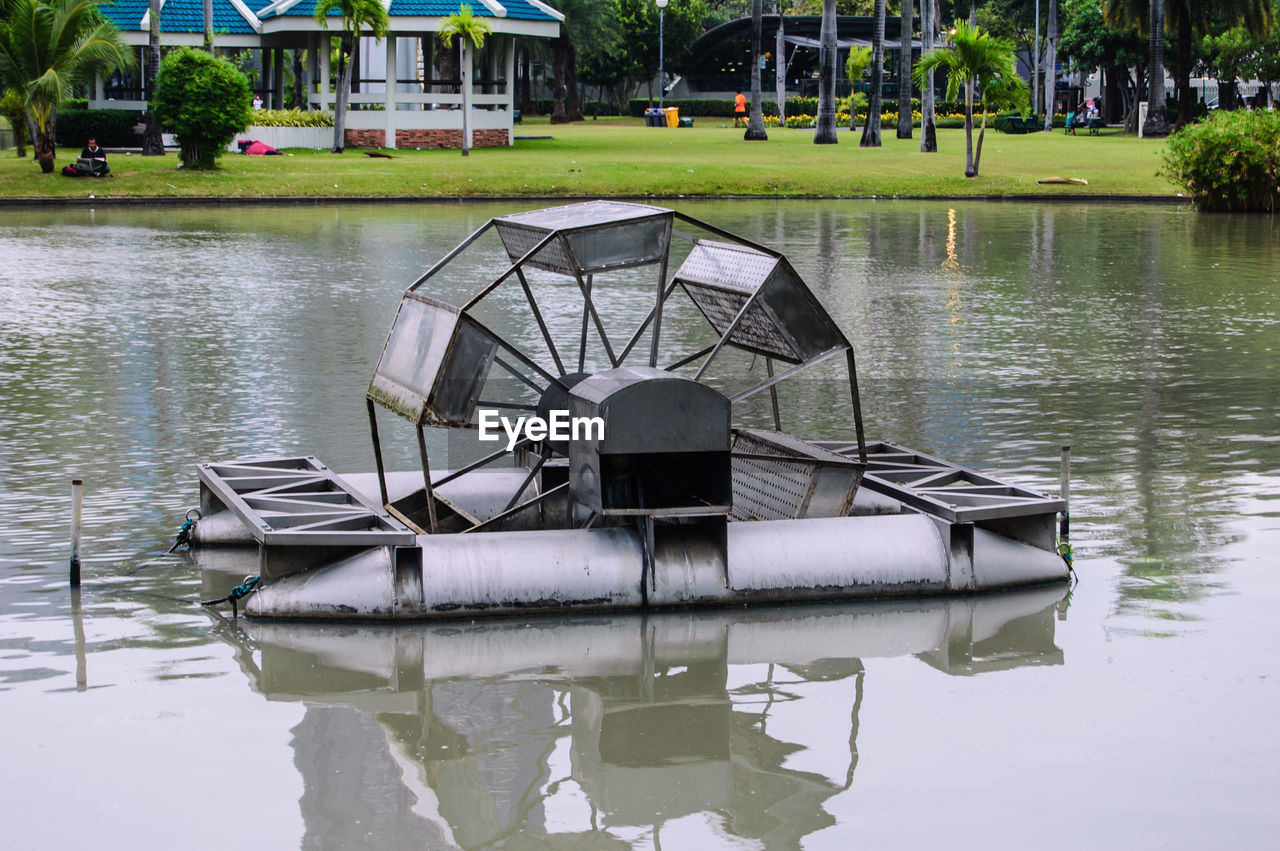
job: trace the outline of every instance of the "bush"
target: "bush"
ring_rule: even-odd
[[[248,127],[251,113],[249,84],[244,75],[229,62],[189,48],[181,48],[167,55],[160,66],[153,106],[157,120],[177,137],[184,167],[196,169],[213,168],[219,155],[226,149],[237,133]]]
[[[142,119],[142,113],[132,110],[105,109],[101,110],[89,110],[82,108],[65,109],[65,105],[58,111],[55,140],[58,146],[81,148],[91,135],[104,147],[133,147],[139,144],[134,128]]]
[[[251,113],[250,124],[254,126],[269,127],[333,127],[334,123],[333,113],[326,111],[317,111],[297,109],[284,109],[276,110],[254,109]]]
[[[1165,146],[1162,173],[1187,190],[1199,208],[1214,211],[1258,211],[1275,212],[1280,206],[1280,113],[1256,111],[1219,111],[1201,123],[1187,126],[1170,137]]]

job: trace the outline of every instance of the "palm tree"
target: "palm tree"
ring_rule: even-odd
[[[881,122],[883,75],[883,55],[886,9],[884,0],[875,0],[875,18],[872,48],[873,52],[871,85],[868,101],[868,115],[860,142],[861,147],[881,147]]]
[[[943,68],[948,72],[947,100],[954,100],[963,89],[965,105],[966,161],[965,177],[977,177],[988,110],[1014,103],[1025,103],[1026,85],[1017,74],[1015,54],[1011,43],[981,31],[963,21],[958,21],[952,33],[950,45],[925,55],[915,68],[916,82],[923,84],[930,69]],[[981,97],[982,119],[976,156],[972,137],[975,88]]]
[[[1044,89],[1046,102],[1044,132],[1051,132],[1055,102],[1058,25],[1058,0],[1049,0],[1045,48]]]
[[[838,140],[835,123],[835,68],[838,54],[837,45],[836,0],[823,0],[820,34],[819,73],[819,92],[814,144],[836,144]],[[851,108],[853,99],[851,94],[850,100]]]
[[[934,95],[934,73],[932,69],[927,72],[922,88],[922,119],[920,152],[937,152]],[[921,0],[921,19],[922,57],[931,52],[934,45],[936,0]]]
[[[851,85],[850,104],[850,132],[856,130],[856,86],[862,79],[872,59],[872,49],[867,46],[852,45],[849,50],[846,59],[845,71]]]
[[[912,55],[913,5],[912,0],[901,0],[898,110],[897,139],[912,139],[912,111],[911,107],[912,91],[911,68]]]
[[[439,31],[439,37],[445,48],[452,48],[455,39],[460,39],[460,73],[463,102],[462,103],[462,156],[468,156],[471,145],[471,130],[470,121],[472,86],[471,78],[472,60],[468,47],[473,44],[477,48],[482,47],[491,30],[488,24],[474,17],[471,5],[463,4],[458,12],[446,18]]]
[[[53,173],[55,158],[55,131],[58,106],[96,71],[132,67],[133,61],[129,48],[122,42],[115,27],[100,14],[96,0],[9,0],[0,4],[0,81],[20,94],[35,154],[43,173]]]
[[[214,54],[214,32],[213,21],[212,0],[203,0],[202,9],[204,37],[203,35],[204,47],[210,54]]]
[[[744,139],[748,141],[758,141],[767,140],[767,133],[763,122],[760,71],[762,28],[762,0],[752,0],[752,61],[751,84],[751,108]]]
[[[1151,0],[1150,9],[1149,41],[1150,45],[1150,65],[1148,87],[1148,109],[1141,135],[1157,137],[1167,136],[1170,131],[1167,115],[1164,81],[1165,76],[1164,57],[1164,0]]]
[[[341,16],[341,26],[338,73],[339,77],[335,101],[333,153],[343,153],[345,146],[345,133],[352,72],[352,57],[356,41],[367,28],[376,40],[381,40],[389,31],[387,11],[380,0],[322,0],[315,5],[314,18],[322,28],[327,29],[331,11]]]
[[[151,102],[156,96],[156,75],[160,73],[160,0],[151,0],[147,5],[147,52],[146,67],[143,74],[143,89],[147,97],[147,113],[142,117],[146,128],[142,133],[142,156],[147,157],[155,157],[164,156],[164,137],[160,132],[160,125],[151,109]]]

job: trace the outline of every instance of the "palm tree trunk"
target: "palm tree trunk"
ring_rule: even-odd
[[[549,122],[555,124],[568,123],[569,119],[566,110],[566,67],[568,63],[568,48],[571,40],[566,27],[561,23],[560,34],[552,43],[554,54],[554,78],[553,107]]]
[[[472,67],[472,60],[469,48],[470,40],[464,37],[460,41],[461,50],[460,73],[462,84],[462,156],[467,157],[472,144],[471,129]]]
[[[294,48],[292,52],[294,77],[294,108],[305,110],[309,108],[306,97],[306,88],[304,84],[303,50]]]
[[[838,140],[835,122],[835,79],[838,50],[837,43],[836,0],[823,0],[820,34],[818,110],[814,140],[814,144],[836,144]]]
[[[1165,105],[1164,66],[1164,0],[1150,0],[1150,63],[1148,75],[1148,110],[1142,132],[1144,136],[1163,137],[1170,133]]]
[[[145,80],[149,105],[145,120],[145,128],[142,146],[143,156],[163,155],[164,151],[161,128],[155,119],[153,110],[149,103],[154,100],[156,80],[160,63],[160,0],[150,0],[148,17],[149,23],[148,47]]]
[[[965,176],[970,178],[976,176],[976,171],[974,163],[974,151],[972,134],[973,130],[973,87],[976,82],[972,79],[966,79],[965,84],[965,120],[964,125],[966,140],[966,161]]]
[[[213,21],[212,0],[203,0],[203,20],[204,46],[205,50],[211,54],[214,54],[214,34]]]
[[[901,0],[898,110],[897,139],[912,139],[912,113],[911,102],[913,89],[911,75],[911,69],[913,17],[913,0]]]
[[[1044,132],[1051,132],[1056,95],[1056,69],[1057,57],[1056,52],[1058,33],[1058,0],[1049,0],[1046,29],[1044,78],[1045,115]]]
[[[873,34],[873,53],[871,75],[872,79],[869,97],[868,115],[860,142],[861,147],[881,147],[881,115],[883,76],[883,56],[886,7],[885,0],[875,0],[875,20]]]
[[[934,89],[934,72],[931,68],[927,73],[927,77],[922,95],[922,120],[920,150],[924,152],[937,152]],[[922,56],[931,52],[933,48],[935,5],[934,0],[921,0],[921,18]]]
[[[351,40],[349,36],[345,34],[341,37],[339,52],[339,77],[337,89],[335,93],[334,120],[334,140],[332,153],[343,154],[345,147],[345,133],[352,71]]]
[[[1178,51],[1175,66],[1175,82],[1178,94],[1179,112],[1176,124],[1178,128],[1190,123],[1194,104],[1194,94],[1190,84],[1192,57],[1192,35],[1190,26],[1184,21],[1177,34]]]
[[[53,127],[51,123],[48,128],[42,132],[37,128],[33,134],[33,142],[34,156],[41,168],[42,173],[49,174],[54,171],[55,159],[55,148]]]
[[[744,139],[748,141],[763,141],[768,139],[763,120],[761,101],[761,70],[760,66],[762,33],[762,0],[753,0],[752,4],[751,105],[749,117]]]
[[[776,33],[775,52],[775,78],[777,109],[779,120],[779,128],[785,128],[786,68],[786,50],[784,36],[784,18],[781,0],[777,3],[778,19],[778,25]]]
[[[973,159],[973,177],[978,176],[980,166],[980,162],[983,140],[984,140],[987,115],[985,96],[982,103],[982,118],[978,138],[975,149]]]

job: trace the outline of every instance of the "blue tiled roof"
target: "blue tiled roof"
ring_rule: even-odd
[[[179,32],[202,33],[204,24],[202,0],[165,0],[161,12],[161,32],[175,33]],[[149,8],[148,0],[116,0],[116,4],[101,4],[101,11],[123,31],[140,31],[142,18]],[[213,25],[216,34],[253,34],[253,28],[228,0],[213,0]],[[258,0],[252,0],[249,4],[251,9]]]
[[[541,20],[548,21],[557,19],[525,0],[499,0],[506,9],[508,18],[527,20]]]
[[[139,30],[141,19],[148,9],[148,0],[117,0],[113,3],[101,3],[99,8],[103,15],[112,21],[120,31],[135,31]]]
[[[392,0],[388,15],[400,17],[405,16],[446,16],[451,15],[459,11],[462,2],[443,0]],[[492,13],[482,2],[476,1],[466,4],[471,6],[473,15],[478,18],[483,17],[493,17]]]

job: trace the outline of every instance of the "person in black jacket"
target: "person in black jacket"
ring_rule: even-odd
[[[99,178],[110,173],[105,151],[97,145],[96,138],[90,137],[81,153],[80,158],[83,162],[77,164],[83,166],[88,166],[88,173]]]

